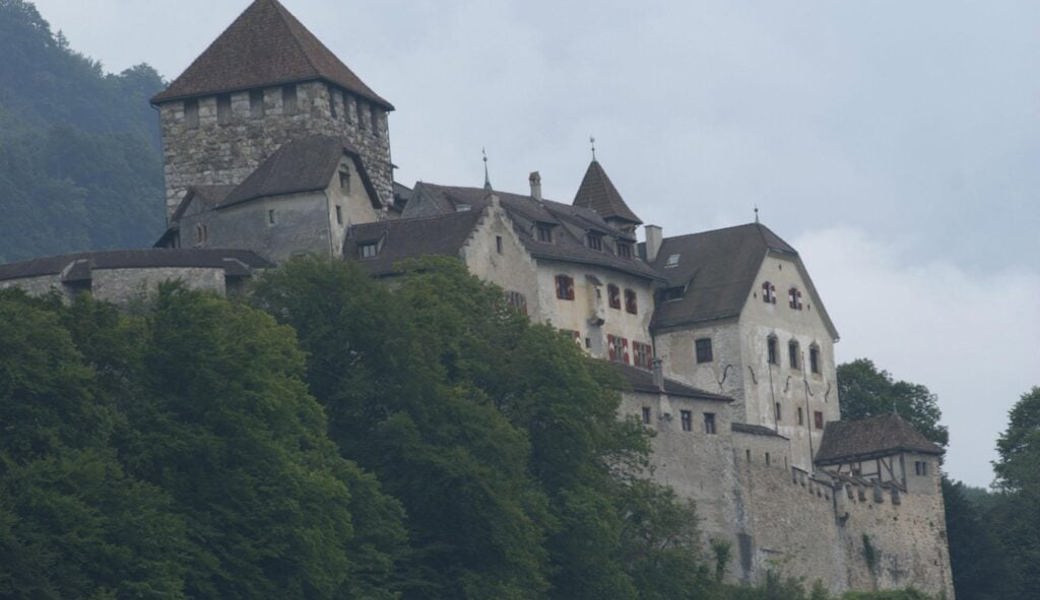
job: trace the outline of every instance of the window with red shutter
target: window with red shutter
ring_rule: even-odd
[[[556,294],[558,299],[567,300],[574,300],[574,283],[572,277],[565,275],[557,275],[555,279],[556,285]]]

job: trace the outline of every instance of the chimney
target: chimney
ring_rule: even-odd
[[[530,194],[533,199],[538,201],[542,201],[541,182],[539,171],[530,172],[529,179],[531,193]]]
[[[644,227],[645,235],[646,258],[647,262],[653,262],[657,256],[662,244],[663,235],[663,231],[661,227],[656,225],[647,225]]]
[[[655,358],[652,362],[653,382],[656,387],[661,391],[664,391],[663,362],[660,358]]]

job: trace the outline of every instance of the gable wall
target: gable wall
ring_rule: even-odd
[[[485,215],[478,223],[470,239],[462,250],[463,258],[470,272],[484,281],[496,284],[506,292],[515,292],[523,295],[527,308],[527,314],[536,321],[541,320],[542,309],[538,292],[537,266],[513,229],[512,222],[497,202],[493,202],[485,211]],[[502,252],[498,251],[498,237],[502,242]]]

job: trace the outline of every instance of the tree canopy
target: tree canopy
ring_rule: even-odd
[[[896,412],[930,440],[944,447],[949,443],[948,428],[940,423],[941,413],[936,395],[930,392],[926,386],[901,380],[895,381],[889,372],[877,368],[870,359],[861,358],[838,366],[837,373],[839,398],[841,403],[841,415],[843,420],[854,420],[876,415]]]

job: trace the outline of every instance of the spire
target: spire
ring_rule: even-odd
[[[492,191],[492,187],[489,179],[488,166],[488,159],[486,151],[486,148],[482,148],[483,161],[484,165],[485,177],[484,186],[483,186],[486,191]]]
[[[591,150],[592,162],[596,162],[596,158],[595,137],[590,135],[589,142],[590,140]]]
[[[254,0],[236,20],[178,77],[162,92],[151,99],[154,105],[174,100],[318,80],[327,81],[388,110],[393,110],[393,106],[374,92],[286,9],[276,0]]]
[[[608,221],[620,221],[630,225],[638,225],[643,223],[627,205],[597,160],[594,157],[585,174],[572,205],[595,210],[602,218]]]
[[[759,209],[757,205],[757,203],[754,207],[754,219],[756,224],[759,223]]]

